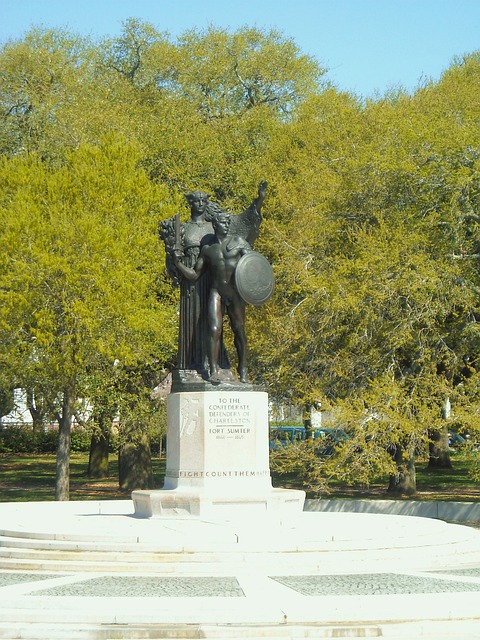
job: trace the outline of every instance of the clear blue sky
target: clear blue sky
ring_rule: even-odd
[[[96,37],[115,36],[121,30],[122,22],[131,16],[149,22],[161,31],[168,31],[174,38],[190,27],[204,28],[210,25],[233,29],[244,25],[277,29],[285,36],[293,39],[302,51],[315,57],[329,71],[327,78],[339,88],[366,97],[400,86],[412,91],[424,77],[437,80],[454,58],[480,49],[480,0],[0,0],[0,45],[9,39],[19,39],[31,26],[64,27],[71,31]]]

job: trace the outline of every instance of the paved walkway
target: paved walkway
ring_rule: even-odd
[[[132,501],[61,503],[0,503],[0,638],[60,639],[93,638],[112,639],[121,638],[310,638],[341,637],[432,638],[455,640],[480,639],[480,530],[426,518],[356,513],[305,513],[294,521],[272,522],[259,517],[254,524],[193,520],[142,520],[134,517]]]

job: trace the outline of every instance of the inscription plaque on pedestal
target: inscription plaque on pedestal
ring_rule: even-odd
[[[201,487],[216,492],[235,491],[240,492],[271,488],[268,448],[268,394],[261,392],[222,392],[171,394],[168,399],[167,466],[164,488],[169,489],[181,487]]]

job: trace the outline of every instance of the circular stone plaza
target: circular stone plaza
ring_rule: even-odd
[[[240,638],[423,638],[456,640],[480,637],[480,530],[432,518],[406,515],[328,511],[317,505],[307,505],[302,515],[281,521],[265,517],[219,521],[197,518],[137,518],[131,500],[113,501],[18,503],[0,503],[0,638],[48,639],[195,638],[235,639]]]

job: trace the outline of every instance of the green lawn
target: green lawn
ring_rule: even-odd
[[[472,478],[470,473],[472,466],[472,461],[456,457],[452,459],[452,469],[429,469],[427,461],[419,461],[416,466],[417,493],[409,499],[424,500],[440,500],[473,501],[480,500],[480,483]],[[388,477],[381,477],[368,486],[363,485],[349,486],[342,484],[334,483],[330,486],[328,495],[323,495],[322,497],[334,498],[401,499],[401,497],[393,495],[387,493]]]
[[[13,501],[45,501],[54,500],[55,474],[55,456],[48,454],[39,455],[27,454],[0,454],[0,502]],[[416,467],[417,475],[417,493],[414,499],[431,500],[480,500],[480,483],[473,481],[469,474],[473,462],[455,455],[452,469],[431,471],[427,467],[426,462],[419,462]],[[70,467],[70,496],[72,500],[107,499],[126,499],[130,497],[130,491],[121,491],[118,486],[118,468],[116,456],[112,455],[110,461],[110,477],[105,479],[90,479],[85,476],[88,463],[88,453],[72,453]],[[328,494],[323,494],[322,497],[337,498],[391,498],[386,492],[388,478],[381,478],[368,486],[358,486],[332,485]],[[165,470],[165,458],[153,458],[152,462],[156,488],[162,488]],[[274,486],[295,486],[295,478],[278,476],[273,476]],[[308,497],[319,497],[309,493]]]
[[[0,454],[0,502],[13,501],[45,501],[54,500],[55,486],[55,455],[45,454]],[[110,477],[105,479],[93,479],[85,477],[88,464],[88,453],[72,453],[70,461],[70,496],[71,500],[108,499],[126,499],[130,497],[130,491],[121,491],[118,486],[118,465],[116,456],[111,456],[109,467]],[[153,458],[152,463],[156,487],[161,488],[165,471],[165,458]]]
[[[471,472],[474,467],[478,468],[479,461],[456,453],[452,457],[452,469],[429,469],[427,460],[419,460],[416,464],[417,493],[410,499],[425,500],[441,500],[474,501],[480,500],[480,483],[472,478]],[[369,485],[348,485],[335,481],[330,484],[327,491],[322,492],[321,496],[311,492],[307,492],[307,498],[356,499],[401,499],[401,497],[387,493],[389,477],[379,477]],[[296,477],[292,474],[279,475],[273,476],[274,485],[296,488]]]

